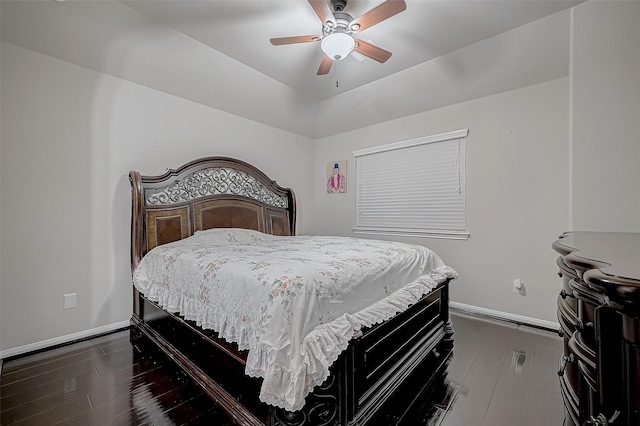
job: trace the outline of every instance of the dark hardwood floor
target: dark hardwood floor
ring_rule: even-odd
[[[134,347],[130,342],[128,330],[4,362],[0,383],[0,425],[197,425],[202,424],[221,426],[234,424],[188,378],[150,344],[141,339]],[[454,315],[454,355],[443,382],[429,394],[419,398],[410,417],[403,419],[402,426],[422,425],[437,426],[563,425],[563,406],[556,372],[560,353],[561,340],[553,334],[521,327],[477,320]]]

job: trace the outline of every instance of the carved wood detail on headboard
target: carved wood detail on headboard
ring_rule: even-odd
[[[143,176],[137,171],[130,171],[129,176],[132,188],[131,249],[131,265],[133,270],[147,252],[156,246],[188,237],[198,230],[226,227],[245,228],[276,235],[295,235],[296,207],[295,195],[291,189],[281,187],[254,166],[240,160],[226,157],[205,157],[188,163],[177,169],[155,176]]]

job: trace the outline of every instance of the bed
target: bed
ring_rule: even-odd
[[[133,287],[132,339],[147,337],[187,373],[238,425],[355,425],[400,423],[417,397],[426,393],[445,374],[454,343],[448,308],[448,285],[457,274],[436,255],[424,247],[337,237],[295,236],[296,200],[292,190],[280,186],[255,167],[238,159],[206,156],[157,176],[142,176],[136,170],[129,173],[132,189],[131,256]],[[406,254],[411,260],[397,260],[398,253]],[[338,283],[339,271],[349,280]],[[386,276],[390,269],[400,275]],[[385,271],[380,277],[371,271]],[[186,267],[195,268],[187,276]],[[349,287],[344,294],[337,289]]]

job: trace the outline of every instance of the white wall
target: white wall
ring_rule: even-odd
[[[575,7],[572,12],[572,62],[571,66],[572,116],[571,122],[572,130],[572,230],[587,230],[640,232],[640,23],[640,1],[620,1],[610,2],[590,1]]]
[[[321,138],[430,110],[567,76],[569,71],[569,10],[565,10],[479,42],[320,102],[318,110],[318,124],[317,137]]]
[[[129,232],[130,210],[128,172],[134,168],[145,174],[157,174],[201,156],[224,155],[240,158],[255,165],[280,184],[295,188],[299,209],[298,234],[310,234],[314,228],[313,158],[314,145],[312,140],[101,73],[9,44],[2,43],[2,99],[1,216],[2,287],[0,328],[2,333],[1,349],[5,356],[17,348],[129,320],[131,313],[131,285],[129,255]],[[77,292],[77,309],[62,311],[62,295]]]
[[[326,163],[346,159],[348,190],[347,194],[326,194],[321,184],[316,184],[316,233],[353,236],[352,228],[355,224],[355,167],[353,150],[461,129],[470,129],[467,141],[467,227],[472,236],[465,241],[418,238],[401,238],[401,240],[424,245],[431,248],[460,273],[460,279],[451,286],[451,299],[456,302],[554,322],[556,317],[555,303],[559,284],[556,274],[555,256],[550,244],[567,228],[568,161],[568,77],[431,111],[322,139],[316,141],[316,182],[324,182]],[[519,278],[525,282],[526,296],[512,294],[512,280]]]
[[[138,12],[118,1],[71,1],[62,3],[51,1],[1,1],[2,10],[1,33],[3,41],[116,77],[149,87],[223,111],[304,136],[313,137],[315,132],[317,102],[247,66],[201,43]]]

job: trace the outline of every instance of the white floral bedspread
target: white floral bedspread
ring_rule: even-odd
[[[251,376],[264,378],[260,395],[262,401],[292,411],[302,408],[305,396],[328,376],[330,366],[347,346],[350,339],[360,335],[360,329],[383,321],[402,311],[447,278],[456,278],[457,274],[433,252],[423,246],[355,238],[310,236],[282,237],[236,228],[201,231],[186,239],[154,248],[142,260],[133,274],[134,284],[145,296],[170,312],[176,312],[204,327],[217,331],[225,340],[237,343],[240,349],[248,349],[246,373]]]

